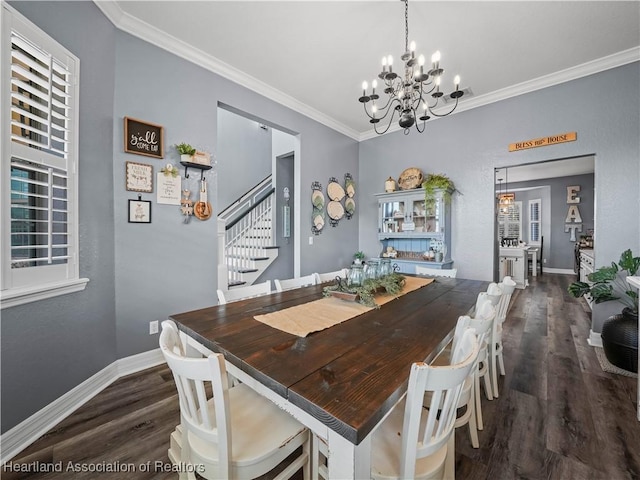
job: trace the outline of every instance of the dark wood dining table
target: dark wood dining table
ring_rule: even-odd
[[[371,432],[405,394],[411,363],[418,361],[430,361],[443,349],[451,338],[457,319],[473,307],[478,293],[486,290],[489,282],[449,278],[436,278],[433,283],[403,295],[382,306],[327,329],[299,337],[276,329],[255,320],[253,316],[281,310],[322,298],[323,288],[328,284],[309,286],[170,316],[190,346],[201,353],[218,352],[224,355],[230,373],[279,405],[308,427],[327,446],[329,478],[370,478]]]

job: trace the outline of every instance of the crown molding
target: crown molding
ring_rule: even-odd
[[[236,68],[196,48],[191,45],[164,32],[124,12],[115,2],[94,0],[95,4],[114,25],[118,29],[148,42],[227,79],[295,111],[355,140],[358,140],[359,132],[337,121],[331,117],[307,105]]]
[[[94,0],[95,4],[117,28],[185,59],[295,111],[355,140],[362,141],[380,136],[372,129],[364,132],[360,132],[309,106],[230,65],[126,13],[113,1]],[[640,61],[640,47],[635,47],[599,59],[479,96],[475,96],[460,102],[453,114],[462,112],[573,80],[630,63]],[[393,124],[385,134],[392,133],[403,129]],[[444,112],[450,106],[445,106],[441,109],[436,109],[436,113]]]
[[[640,61],[640,46],[629,49],[576,66],[511,86],[483,95],[472,97],[460,103],[452,115],[486,105],[570,81],[631,63]],[[373,129],[361,134],[357,140],[362,141],[377,137],[378,136]],[[399,126],[395,125],[390,128],[386,134],[401,130]],[[437,114],[445,109],[439,110],[435,110]]]

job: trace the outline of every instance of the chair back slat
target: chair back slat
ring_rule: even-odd
[[[457,407],[465,380],[476,365],[479,345],[475,331],[466,328],[457,346],[458,351],[454,356],[463,358],[460,362],[446,366],[431,366],[421,362],[412,364],[408,385],[403,424],[400,478],[414,478],[416,459],[431,455],[445,445],[453,431]],[[422,408],[426,392],[432,392],[428,409]],[[420,434],[420,425],[424,425],[424,430]]]
[[[190,433],[215,446],[218,452],[218,478],[229,478],[232,458],[231,445],[231,433],[228,416],[229,409],[228,384],[224,358],[221,354],[212,354],[207,358],[188,358],[174,353],[178,337],[176,325],[169,321],[164,321],[162,325],[162,330],[159,343],[164,357],[173,374],[178,392],[182,423],[186,430],[185,434]]]

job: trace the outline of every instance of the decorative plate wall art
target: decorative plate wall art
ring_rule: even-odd
[[[344,211],[345,209],[345,215],[347,219],[351,219],[355,212],[355,200],[352,198],[347,198],[345,201]]]
[[[346,173],[345,176],[345,190],[346,194],[349,198],[353,198],[355,194],[355,183],[350,173]]]
[[[322,184],[316,181],[314,181],[311,186],[312,189],[311,200],[313,206],[311,218],[311,230],[314,235],[319,235],[324,227],[325,219],[325,198],[322,189]]]
[[[345,191],[343,187],[338,182],[336,178],[332,177],[329,181],[327,188],[327,193],[329,197],[332,201],[340,202],[345,196]]]

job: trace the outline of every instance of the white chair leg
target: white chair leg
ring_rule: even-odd
[[[474,386],[475,394],[474,392],[475,410],[477,422],[477,430],[483,430],[483,422],[481,404],[480,383],[479,376],[476,374],[474,378]]]
[[[498,355],[498,360],[500,369],[500,373],[502,376],[506,376],[505,375],[504,361],[502,351],[500,351]]]
[[[493,383],[492,388],[492,395],[497,398],[499,397],[499,393],[497,379],[497,373],[496,356],[493,351],[491,355],[490,370],[490,375]]]
[[[485,394],[488,400],[493,400],[493,397],[491,383],[489,367],[488,362],[487,365],[487,370],[486,372],[483,376],[484,382],[484,386]]]
[[[455,479],[455,428],[449,437],[447,444],[447,452],[445,462],[444,479]]]
[[[472,388],[471,397],[468,403],[467,407],[471,410],[468,422],[468,426],[471,440],[472,448],[479,448],[478,430],[477,427],[476,418],[475,399],[474,401],[475,393],[475,388]]]

